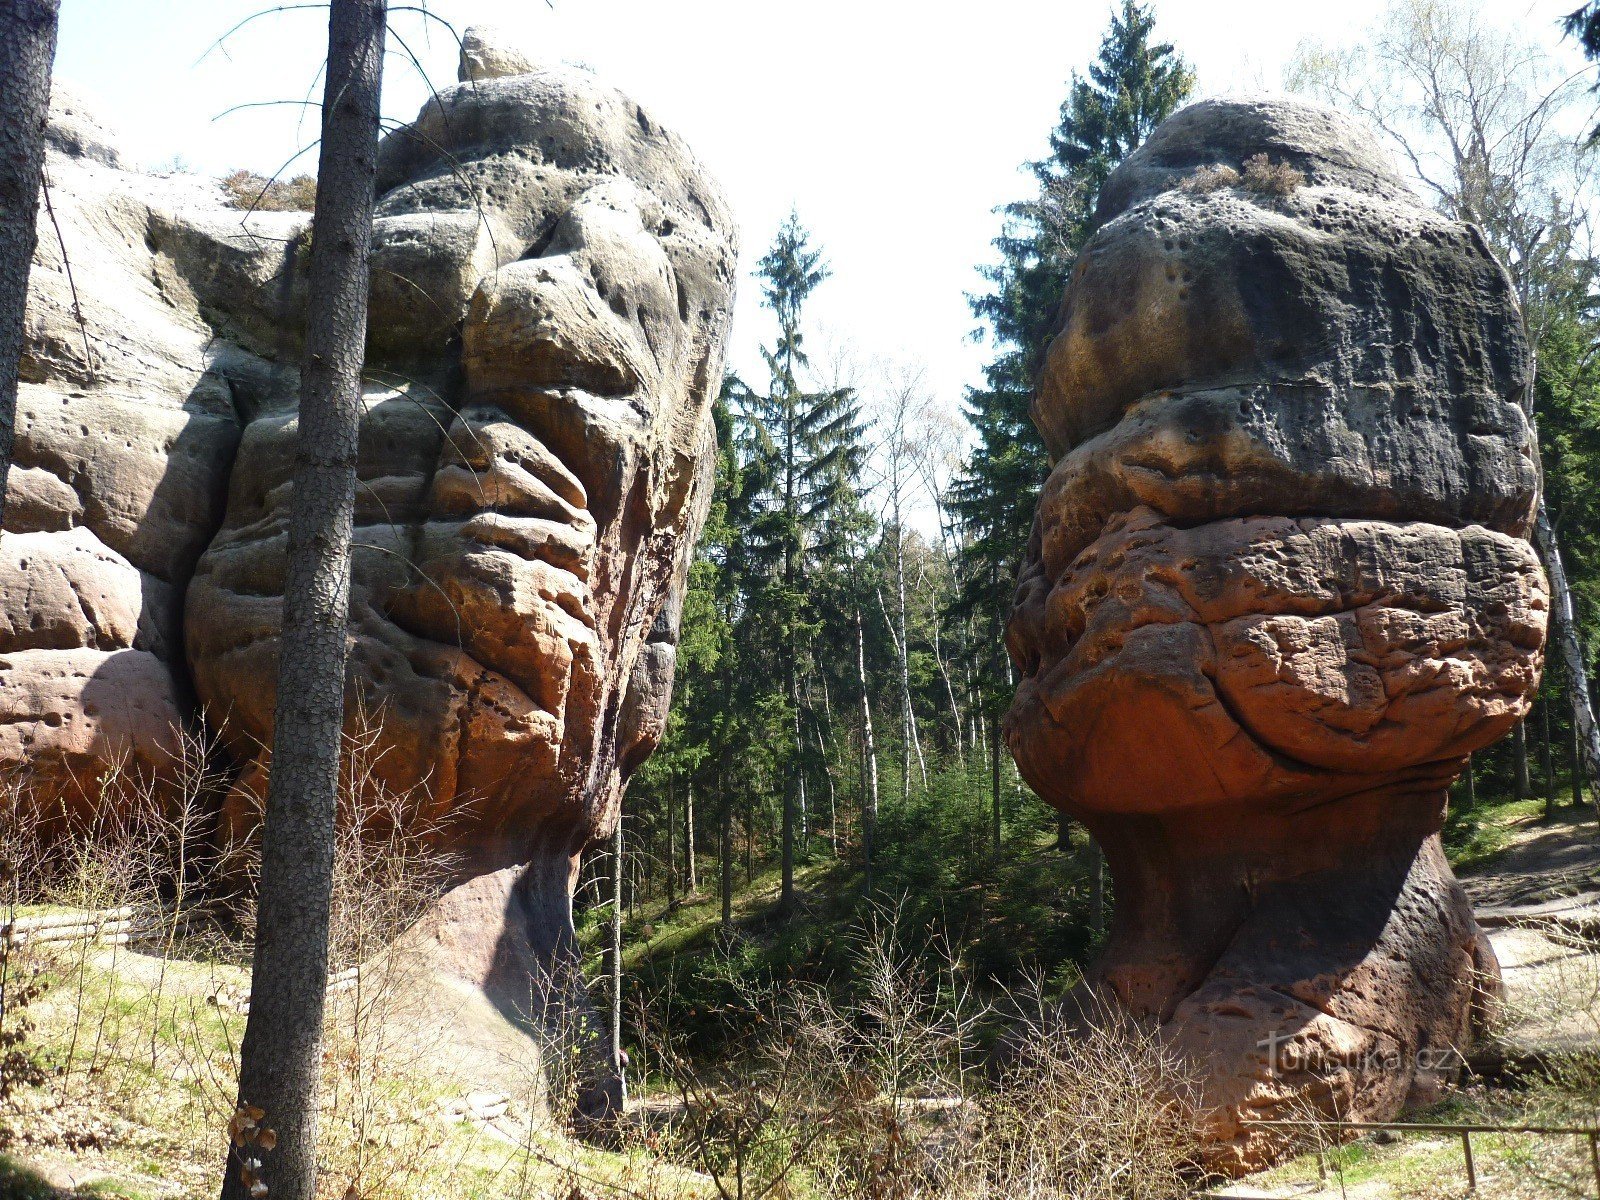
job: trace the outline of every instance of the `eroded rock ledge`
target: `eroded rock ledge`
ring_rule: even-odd
[[[402,818],[452,856],[458,879],[516,877],[499,889],[508,967],[560,990],[573,969],[570,893],[578,852],[613,828],[628,775],[656,747],[668,707],[686,565],[710,498],[712,420],[734,285],[736,232],[718,190],[681,141],[632,101],[578,70],[534,64],[475,29],[464,38],[460,83],[431,98],[414,123],[384,137],[380,158],[353,568],[347,726],[354,737],[374,733],[368,791],[406,795]],[[177,730],[209,724],[237,775],[221,814],[222,842],[252,837],[269,774],[288,498],[295,440],[308,214],[233,210],[213,181],[124,170],[107,137],[75,104],[59,104],[48,173],[71,272],[54,235],[39,239],[0,569],[0,767],[28,769],[41,804],[86,819],[117,803],[107,768],[119,762],[160,791],[178,786]],[[538,1024],[541,989],[528,987],[523,1021]]]

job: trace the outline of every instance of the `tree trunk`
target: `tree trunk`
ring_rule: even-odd
[[[1571,803],[1573,807],[1581,807],[1583,800],[1583,767],[1580,746],[1580,731],[1577,721],[1572,721],[1570,732],[1571,792]]]
[[[1001,852],[1002,834],[1002,817],[1000,783],[1001,772],[1000,757],[1001,741],[998,725],[999,719],[998,715],[991,717],[989,734],[990,738],[992,803],[992,851],[997,858]]]
[[[647,852],[636,856],[632,868],[634,874],[635,902],[649,903],[654,896],[654,879],[653,870],[655,856],[650,845],[650,838],[642,835],[641,840]],[[654,832],[653,828],[647,826],[650,832]],[[633,910],[630,903],[630,917]]]
[[[1105,928],[1105,865],[1104,854],[1098,842],[1091,837],[1090,844],[1091,928],[1094,936],[1098,938],[1103,935]]]
[[[734,856],[732,806],[724,785],[722,770],[719,764],[718,775],[718,789],[720,857],[719,867],[721,900],[721,924],[724,934],[731,932],[732,922],[733,854]]]
[[[896,558],[896,573],[900,589],[899,608],[896,616],[891,617],[880,588],[877,597],[897,653],[902,715],[902,800],[908,800],[910,795],[911,763],[913,750],[919,767],[923,793],[928,793],[928,779],[910,691],[908,657],[906,639],[903,570],[899,564],[899,553],[897,549]]]
[[[1527,746],[1525,719],[1517,722],[1513,731],[1514,769],[1514,797],[1517,802],[1525,801],[1531,793],[1531,784]]]
[[[794,708],[795,734],[795,757],[785,782],[780,834],[781,884],[778,912],[786,916],[793,912],[796,900],[794,879],[795,859],[795,819],[799,801],[797,793],[803,785],[801,778],[803,746],[799,736],[799,723],[798,690],[796,676],[791,665],[789,684],[790,698]]]
[[[1473,756],[1469,754],[1463,777],[1465,784],[1466,797],[1465,802],[1466,807],[1469,811],[1474,808],[1476,803],[1475,788],[1475,773]]]
[[[0,522],[3,518],[9,472],[14,450],[15,419],[20,357],[24,340],[26,304],[45,156],[45,139],[60,0],[0,0]]]
[[[863,798],[862,829],[862,841],[865,888],[871,890],[874,862],[876,829],[879,807],[879,781],[875,742],[864,656],[864,629],[859,605],[855,612],[857,639],[857,665],[863,732],[864,752],[867,780],[866,794]]]
[[[799,674],[795,671],[792,695],[794,706],[794,735],[797,754],[796,763],[796,781],[798,802],[796,815],[798,823],[796,834],[797,852],[801,857],[808,853],[810,833],[807,760],[808,752],[802,729],[806,720],[806,706],[803,702],[799,684]]]
[[[386,11],[383,0],[332,0],[316,204],[312,227],[305,343],[288,536],[271,773],[264,821],[250,1010],[240,1052],[239,1104],[264,1110],[263,1124],[276,1132],[276,1148],[260,1153],[261,1176],[274,1200],[311,1200],[316,1182],[316,1132],[337,797],[344,704],[351,543],[367,307]],[[223,1200],[245,1200],[251,1190],[232,1156],[222,1190]]]
[[[837,856],[838,850],[838,788],[828,750],[829,746],[835,744],[835,732],[832,725],[831,700],[826,673],[819,673],[818,677],[823,701],[821,721],[813,721],[819,755],[828,789],[829,811],[829,829],[828,838],[830,853]]]
[[[837,849],[836,833],[837,829],[837,797],[832,765],[828,756],[828,743],[825,737],[822,723],[813,717],[813,731],[825,782],[827,786],[829,816],[830,820],[828,838],[830,851],[836,853]]]
[[[932,646],[936,665],[945,688],[954,726],[954,744],[958,759],[958,766],[965,770],[964,723],[951,677],[942,652],[937,603],[932,608],[931,628],[932,634]]]
[[[1550,580],[1555,643],[1569,682],[1569,694],[1583,776],[1600,816],[1600,730],[1597,726],[1589,692],[1588,680],[1573,600],[1561,557],[1558,539],[1541,495],[1536,516],[1535,539]]]
[[[625,1078],[622,1073],[623,1057],[622,1046],[623,974],[623,934],[624,836],[623,823],[619,811],[612,837],[612,901],[609,928],[609,1050],[608,1061],[615,1065],[619,1087],[615,1111],[620,1114],[626,1103]]]
[[[1545,797],[1545,819],[1554,818],[1558,804],[1556,794],[1557,790],[1554,772],[1551,735],[1549,695],[1540,700],[1541,728],[1541,767]]]
[[[675,862],[675,779],[669,779],[666,801],[666,843],[664,859],[665,886],[668,911],[676,907]]]
[[[698,892],[698,882],[695,843],[694,804],[694,791],[692,777],[685,784],[685,832],[684,839],[685,851],[686,895],[693,896]]]

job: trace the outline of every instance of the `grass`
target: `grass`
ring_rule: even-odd
[[[158,1013],[150,984],[158,959],[124,948],[54,949],[44,994],[29,1010],[38,1026],[30,1040],[51,1067],[51,1080],[21,1097],[22,1111],[7,1118],[17,1136],[8,1156],[0,1156],[0,1196],[10,1200],[83,1200],[95,1196],[150,1200],[213,1196],[223,1157],[225,1113],[232,1107],[233,1055],[246,1019],[234,1006],[209,1002],[221,985],[242,985],[240,968],[176,959],[166,963],[165,997]],[[324,1136],[329,1163],[353,1162],[352,1138],[368,1141],[369,1174],[380,1179],[369,1194],[400,1200],[499,1200],[568,1195],[577,1184],[596,1195],[623,1194],[650,1175],[655,1196],[697,1196],[695,1177],[649,1158],[640,1150],[610,1151],[576,1143],[515,1102],[505,1118],[492,1124],[447,1118],[441,1102],[472,1091],[470,1084],[393,1067],[365,1084],[373,1114],[363,1134],[346,1099],[355,1084],[334,1061],[325,1091]],[[65,1172],[89,1181],[63,1194],[47,1178]]]
[[[1516,828],[1542,817],[1545,807],[1543,798],[1530,798],[1519,801],[1509,798],[1493,798],[1481,801],[1471,809],[1453,804],[1444,832],[1444,844],[1452,867],[1459,872],[1489,865],[1511,846]]]
[[[1249,1179],[1251,1186],[1288,1193],[1320,1188],[1319,1195],[1359,1190],[1362,1195],[1428,1200],[1467,1195],[1467,1177],[1460,1138],[1436,1134],[1410,1134],[1382,1144],[1368,1138],[1323,1151],[1321,1168],[1314,1150]],[[1534,1135],[1473,1134],[1472,1147],[1480,1194],[1503,1200],[1564,1200],[1593,1194],[1594,1180],[1588,1169],[1586,1150],[1579,1139],[1541,1138]]]
[[[11,1155],[0,1153],[0,1195],[12,1200],[55,1200],[61,1194],[47,1179]]]

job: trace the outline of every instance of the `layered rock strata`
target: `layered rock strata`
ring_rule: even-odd
[[[1439,845],[1448,789],[1471,753],[1506,733],[1526,712],[1540,675],[1548,605],[1546,581],[1528,539],[1540,477],[1528,407],[1529,351],[1510,281],[1478,231],[1423,206],[1365,132],[1332,112],[1286,100],[1197,103],[1168,119],[1112,176],[1101,197],[1096,229],[1071,278],[1033,406],[1052,458],[1007,637],[1021,679],[1005,732],[1022,774],[1047,801],[1082,821],[1104,848],[1117,895],[1114,925],[1089,983],[1124,1012],[1156,1022],[1204,1081],[1203,1107],[1216,1164],[1236,1170],[1271,1157],[1286,1134],[1249,1122],[1316,1112],[1379,1120],[1438,1093],[1498,989],[1496,963]]]
[[[670,696],[682,585],[709,499],[714,438],[710,416],[732,301],[736,233],[718,190],[684,145],[641,107],[577,69],[539,67],[469,30],[458,84],[443,90],[381,146],[352,579],[347,731],[366,746],[362,802],[384,803],[453,857],[458,879],[516,876],[503,908],[508,959],[554,977],[574,967],[570,893],[581,851],[614,828],[626,779],[659,741]],[[103,814],[112,762],[161,789],[175,780],[178,730],[207,722],[238,774],[221,812],[219,837],[236,845],[254,835],[269,774],[287,511],[294,450],[308,214],[238,212],[211,182],[127,171],[95,124],[75,109],[58,113],[49,176],[62,239],[41,236],[0,566],[0,764],[27,765],[42,803],[83,819]]]

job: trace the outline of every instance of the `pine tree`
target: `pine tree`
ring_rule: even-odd
[[[26,303],[45,159],[45,139],[60,0],[8,0],[0,6],[0,510],[3,506],[13,450],[19,366],[24,337]]]
[[[790,755],[786,764],[781,837],[783,912],[793,911],[797,821],[804,820],[806,721],[800,685],[802,656],[811,630],[813,579],[817,567],[841,557],[855,509],[855,490],[864,455],[859,407],[850,389],[809,390],[801,383],[809,364],[801,328],[805,303],[830,272],[795,213],[790,214],[758,268],[765,301],[778,320],[778,338],[763,354],[771,379],[765,394],[736,381],[731,396],[739,423],[751,516],[748,532],[751,553],[771,571],[756,608],[783,671],[789,708]]]
[[[332,0],[317,196],[308,276],[310,287],[288,539],[271,776],[264,817],[249,1017],[240,1047],[238,1106],[230,1131],[233,1141],[221,1193],[224,1200],[245,1200],[269,1193],[284,1200],[310,1200],[316,1188],[318,1101],[346,665],[351,543],[379,130],[380,94],[387,15],[386,0]]]
[[[989,648],[977,666],[984,681],[985,709],[992,724],[1009,696],[1011,682],[1001,640],[1038,493],[1049,469],[1048,455],[1029,415],[1034,384],[1075,258],[1094,229],[1094,211],[1100,190],[1114,167],[1191,94],[1195,75],[1169,44],[1152,41],[1154,18],[1149,7],[1124,0],[1112,19],[1087,78],[1074,75],[1050,141],[1050,156],[1029,165],[1039,189],[1035,197],[1006,207],[1003,233],[994,241],[1001,261],[982,270],[991,288],[970,301],[997,353],[985,369],[985,386],[968,391],[967,412],[978,441],[952,491],[952,508],[964,527],[961,607]],[[997,779],[999,749],[991,745]]]
[[[1593,61],[1600,61],[1600,0],[1590,0],[1564,19],[1564,28],[1567,35],[1576,39],[1589,59]]]

